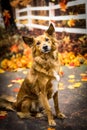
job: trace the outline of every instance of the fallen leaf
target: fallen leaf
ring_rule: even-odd
[[[17,81],[15,80],[11,80],[12,83],[15,83]]]
[[[23,71],[23,74],[27,74],[27,71]]]
[[[15,82],[21,84],[22,84],[22,83],[24,80],[25,79],[20,79]]]
[[[81,86],[81,82],[78,82],[72,85],[74,86],[72,87],[77,88]]]
[[[85,73],[81,73],[80,76],[86,76],[87,74]]]
[[[49,127],[49,128],[46,129],[48,130],[55,130],[55,128],[53,128]]]
[[[81,80],[82,81],[87,81],[87,76],[83,76]]]
[[[0,111],[0,119],[2,119],[6,118],[7,114],[7,112],[5,111]]]
[[[67,77],[71,78],[75,78],[75,75],[70,75]]]
[[[69,89],[73,89],[75,88],[71,85],[69,85],[68,87]]]
[[[75,79],[69,79],[68,82],[72,82],[71,83],[75,82]]]
[[[14,87],[13,92],[19,92],[19,88],[15,88]]]
[[[13,84],[9,84],[8,86],[9,88],[13,86]]]
[[[25,79],[17,78],[16,79],[11,81],[13,83],[17,83],[22,84],[22,83],[24,80]]]
[[[4,73],[5,71],[2,69],[0,69],[0,73]]]

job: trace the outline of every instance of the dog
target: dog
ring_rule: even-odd
[[[55,29],[52,23],[48,26],[50,27],[45,31],[43,35],[39,35],[39,36],[35,38],[33,37],[23,36],[23,39],[26,44],[32,49],[32,53],[33,61],[32,66],[29,71],[29,72],[23,82],[19,90],[16,101],[13,105],[13,108],[17,111],[17,115],[21,118],[30,118],[33,113],[35,117],[41,117],[43,113],[43,109],[44,110],[46,115],[47,115],[48,120],[48,124],[51,126],[55,126],[56,124],[49,102],[49,99],[53,98],[55,111],[57,117],[62,119],[65,118],[65,115],[60,112],[58,100],[58,85],[60,78],[59,74],[60,68],[60,66],[58,58],[58,42],[56,38],[55,31]],[[10,107],[11,109],[11,106]]]
[[[18,114],[20,118],[28,118],[31,116],[31,112],[34,111],[36,112],[36,117],[40,117],[41,116],[40,109],[41,105],[43,107],[46,113],[48,120],[49,125],[51,126],[55,126],[56,124],[55,120],[54,122],[52,111],[51,108],[49,104],[49,99],[52,98],[53,98],[56,115],[58,118],[65,118],[65,115],[61,113],[59,109],[58,98],[58,85],[60,78],[59,74],[59,70],[60,66],[58,60],[58,50],[57,45],[58,47],[57,40],[55,34],[55,30],[53,24],[51,23],[49,27],[45,33],[35,38],[31,37],[27,37],[23,36],[23,39],[26,44],[30,47],[31,47],[32,51],[33,62],[32,66],[21,87],[19,91],[17,96],[17,100],[15,104],[16,107],[18,112],[16,113]]]

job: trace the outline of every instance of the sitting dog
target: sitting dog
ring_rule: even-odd
[[[55,126],[56,124],[56,123],[53,118],[53,116],[50,105],[48,100],[51,98],[53,98],[56,115],[58,118],[65,118],[65,115],[61,113],[59,109],[58,98],[58,85],[60,77],[59,76],[59,65],[60,67],[58,60],[58,47],[57,41],[55,35],[55,30],[53,25],[51,23],[48,29],[44,34],[39,36],[35,38],[31,37],[27,37],[23,36],[23,38],[24,42],[32,48],[33,63],[31,68],[22,85],[19,91],[17,96],[17,100],[15,104],[16,108],[18,112],[17,114],[18,114],[20,118],[29,118],[31,114],[32,111],[36,111],[36,115],[37,117],[41,116],[40,111],[40,107],[42,106],[45,110],[48,120],[49,125],[51,126]]]
[[[32,51],[33,62],[32,66],[22,84],[18,93],[17,98],[15,103],[9,102],[4,99],[0,98],[0,108],[4,108],[17,111],[17,115],[21,118],[28,118],[33,114],[37,117],[41,117],[42,115],[41,107],[42,108],[44,109],[47,116],[49,125],[51,126],[55,126],[56,124],[55,120],[54,122],[52,111],[49,103],[49,99],[52,98],[53,98],[55,111],[57,117],[62,119],[65,118],[65,115],[61,113],[59,109],[58,98],[58,85],[60,78],[59,74],[60,68],[58,57],[58,42],[56,39],[54,26],[51,23],[48,29],[44,34],[39,36],[35,38],[31,37],[27,37],[23,36],[23,39],[25,43],[31,47]]]

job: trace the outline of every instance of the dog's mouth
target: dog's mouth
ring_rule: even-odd
[[[51,51],[51,47],[50,46],[44,45],[42,48],[42,52],[45,53],[47,53]]]

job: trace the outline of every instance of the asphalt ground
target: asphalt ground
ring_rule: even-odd
[[[58,94],[60,109],[67,117],[67,118],[63,120],[57,119],[55,116],[55,120],[57,124],[56,127],[50,127],[48,124],[47,119],[45,116],[41,118],[35,118],[33,117],[29,119],[21,119],[17,116],[16,112],[8,111],[9,112],[2,110],[0,112],[0,130],[87,130],[87,66],[83,65],[79,66],[81,67],[62,67],[63,69],[63,75],[61,78],[61,80],[59,86],[59,96]],[[30,71],[27,69],[23,69],[23,70],[15,72],[7,72],[0,74],[0,95],[7,95],[10,97],[16,98],[16,96],[23,80],[26,75],[27,71]],[[53,102],[51,99],[50,101],[49,101],[52,108],[53,113],[54,113]]]

